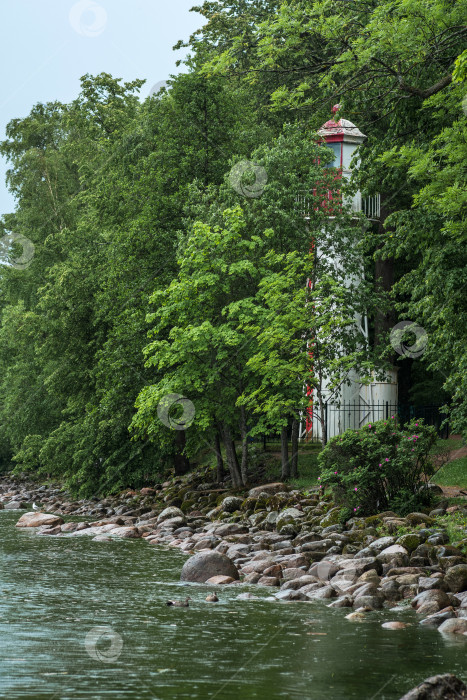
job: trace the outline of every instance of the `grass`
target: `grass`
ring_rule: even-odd
[[[440,454],[446,451],[451,451],[459,448],[462,443],[458,440],[450,438],[446,439],[439,438],[431,450],[431,454]]]
[[[433,478],[434,482],[442,486],[456,486],[462,488],[467,488],[467,457],[461,457],[450,462],[444,465],[440,470]]]
[[[321,448],[321,443],[299,443],[298,468],[299,477],[295,479],[290,480],[289,484],[295,488],[304,490],[316,486],[319,473],[317,458]],[[280,452],[281,446],[279,442],[277,443],[268,443],[266,449],[266,454],[276,457],[270,463],[266,472],[267,479],[274,481],[280,479],[281,468],[280,465]],[[291,455],[291,446],[289,442],[289,458]]]

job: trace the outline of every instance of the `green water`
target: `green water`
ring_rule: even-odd
[[[0,512],[0,698],[59,699],[214,699],[221,700],[253,699],[380,700],[395,699],[429,675],[450,671],[466,679],[467,637],[449,643],[435,630],[420,628],[416,614],[409,610],[398,618],[415,624],[401,632],[382,630],[382,621],[396,618],[391,612],[372,613],[364,624],[345,621],[345,611],[327,609],[322,602],[281,604],[268,601],[236,601],[238,593],[248,590],[266,598],[269,590],[241,585],[219,589],[220,604],[205,603],[208,586],[179,584],[178,579],[185,556],[176,551],[154,547],[139,541],[94,542],[86,537],[40,537],[30,530],[14,528],[20,512]],[[166,599],[188,595],[193,599],[188,609],[167,608]]]

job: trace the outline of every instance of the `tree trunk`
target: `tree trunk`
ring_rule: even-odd
[[[235,444],[231,436],[230,427],[224,424],[223,429],[223,439],[226,451],[226,456],[233,487],[238,488],[242,486],[242,481],[237,457],[235,448]]]
[[[240,429],[242,440],[242,452],[241,471],[241,475],[242,481],[244,486],[248,483],[248,442],[247,435],[248,431],[246,421],[245,410],[243,406],[241,408],[241,422]]]
[[[281,476],[282,480],[287,480],[290,476],[290,466],[288,456],[288,435],[287,426],[283,426],[281,430],[281,452],[282,472]]]
[[[224,464],[221,449],[220,437],[219,432],[216,431],[215,436],[215,446],[217,465],[217,483],[223,482],[224,478]]]
[[[189,461],[184,452],[186,441],[185,431],[183,430],[176,431],[175,439],[176,451],[174,457],[174,465],[175,475],[179,476],[185,474],[189,471],[190,467]]]
[[[292,422],[291,449],[292,453],[291,460],[291,478],[298,478],[298,448],[299,444],[298,440],[299,436],[299,422],[295,417]]]
[[[326,419],[325,406],[323,401],[321,397],[319,397],[320,414],[319,418],[321,426],[322,437],[321,439],[323,449],[326,445],[327,441],[327,428]]]

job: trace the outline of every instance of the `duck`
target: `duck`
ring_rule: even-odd
[[[188,597],[184,601],[174,600],[170,600],[166,602],[167,607],[168,606],[179,607],[189,607],[189,602],[192,598]]]
[[[208,602],[218,602],[219,600],[219,599],[215,593],[211,593],[207,595],[206,600]]]

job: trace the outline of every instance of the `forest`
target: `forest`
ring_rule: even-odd
[[[192,9],[204,16],[203,28],[174,47],[189,49],[179,73],[156,93],[142,100],[143,80],[124,81],[107,73],[82,76],[80,93],[69,103],[36,104],[25,118],[10,121],[0,151],[10,164],[6,183],[16,199],[16,210],[2,218],[2,262],[0,288],[0,469],[57,478],[82,497],[150,485],[171,465],[180,474],[207,448],[217,455],[220,479],[225,467],[235,487],[246,484],[253,469],[252,445],[266,435],[291,435],[292,447],[308,400],[303,385],[309,385],[322,403],[324,383],[330,391],[344,384],[351,368],[364,382],[396,365],[399,369],[399,393],[407,402],[445,405],[452,431],[467,437],[467,270],[466,227],[467,92],[466,5],[454,0],[252,0],[207,1]],[[349,119],[366,135],[351,179],[344,184],[329,165],[331,154],[316,135],[322,124],[333,117],[332,106],[339,105],[335,119]],[[408,319],[425,329],[428,344],[415,360],[395,354],[388,337],[396,322]],[[381,196],[381,216],[371,224],[344,204],[358,189],[364,197]],[[343,200],[331,217],[321,201],[331,189]],[[369,317],[369,338],[358,332],[354,320],[357,315]],[[296,473],[297,464],[286,459],[285,478]]]

